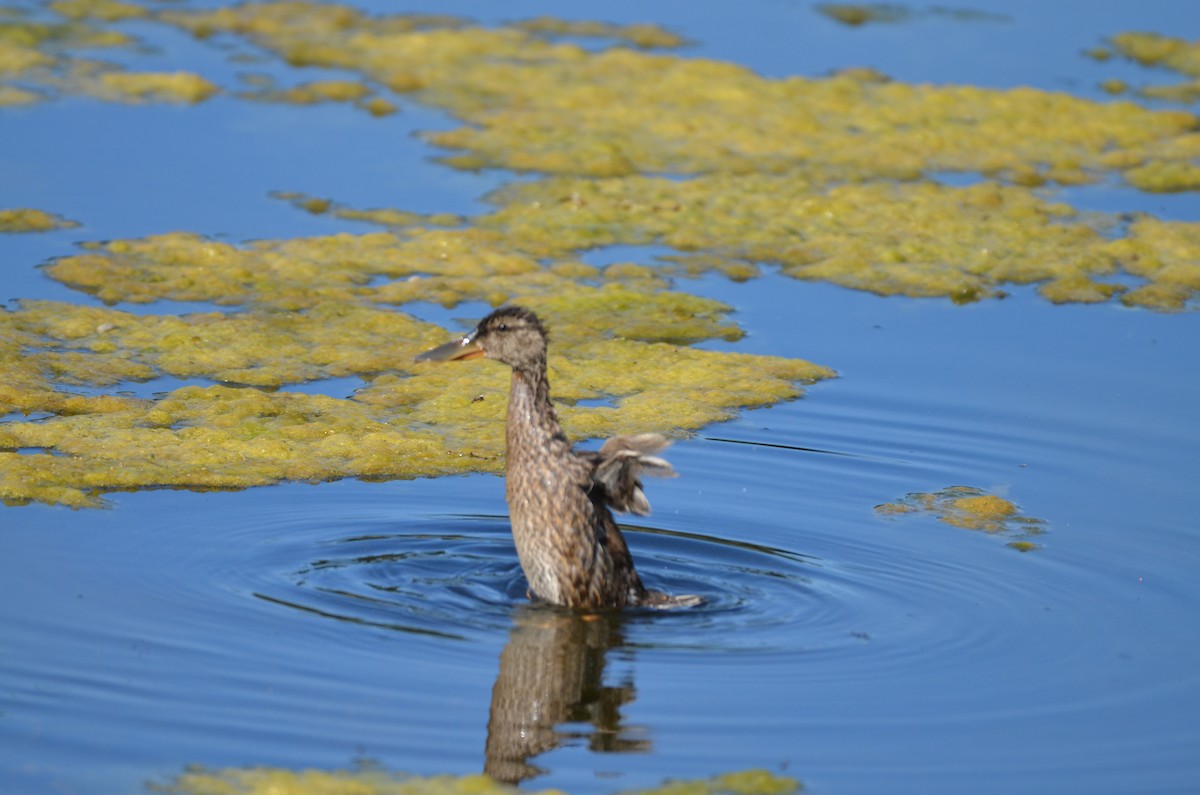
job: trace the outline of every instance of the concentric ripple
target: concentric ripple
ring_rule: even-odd
[[[1000,555],[995,573],[981,569],[980,559],[930,558],[896,549],[894,543],[904,538],[885,526],[875,538],[802,534],[821,555],[709,534],[624,524],[627,539],[646,586],[673,594],[696,594],[704,600],[699,607],[671,610],[630,610],[624,617],[626,647],[699,652],[772,652],[847,660],[858,656],[865,643],[872,642],[872,665],[858,673],[864,676],[920,670],[924,675],[942,659],[1004,659],[1005,635],[992,618],[1004,615],[1040,587],[1027,559],[1011,571],[1003,568],[1018,556]],[[318,619],[380,631],[396,631],[444,639],[493,642],[511,629],[515,607],[528,601],[525,578],[518,564],[506,516],[480,514],[423,516],[362,515],[332,523],[318,516],[275,517],[276,528],[239,549],[237,564],[213,560],[233,592]],[[782,537],[779,528],[742,528],[743,534]],[[853,669],[831,665],[821,676],[850,677]]]
[[[480,517],[412,520],[370,532],[347,535],[319,542],[314,548],[292,548],[297,557],[313,555],[310,559],[293,561],[297,566],[287,574],[292,586],[283,593],[255,592],[256,597],[328,618],[380,628],[462,639],[472,630],[502,631],[508,627],[510,605],[524,597],[525,584],[508,535],[507,521],[500,517]]]
[[[1004,613],[1018,592],[1037,587],[1010,572],[996,575],[980,570],[978,560],[931,559],[897,550],[894,543],[901,538],[887,528],[875,536],[835,536],[807,531],[795,535],[821,554],[709,534],[625,523],[623,528],[645,585],[672,594],[696,594],[704,600],[700,606],[682,610],[627,610],[625,644],[632,647],[718,652],[759,651],[850,656],[873,638],[889,639],[873,653],[893,657],[892,665],[926,667],[937,662],[920,658],[934,648],[986,656],[997,635],[982,632],[978,611]],[[243,540],[191,565],[212,570],[236,600],[250,596],[261,603],[368,630],[402,632],[452,640],[489,641],[500,637],[512,627],[514,607],[527,602],[527,586],[515,553],[506,515],[404,513],[367,509],[334,518],[311,513],[276,513],[261,522],[248,516],[236,534]],[[777,526],[742,526],[742,537],[786,537]]]
[[[675,489],[687,487],[678,481],[659,483],[666,509],[649,524],[622,524],[642,578],[652,589],[703,597],[700,607],[672,610],[629,610],[619,617],[619,646],[645,663],[656,659],[684,660],[698,689],[721,684],[715,671],[752,666],[763,686],[791,687],[799,665],[812,702],[837,713],[840,699],[874,697],[883,715],[904,692],[923,692],[930,716],[1003,711],[1013,702],[1052,712],[1072,709],[1101,692],[1122,664],[1105,639],[1077,619],[1098,612],[1131,626],[1153,598],[1171,601],[1171,594],[1138,589],[1138,601],[1062,555],[1018,555],[984,537],[929,521],[922,528],[879,521],[867,510],[859,518],[835,513],[818,500],[814,512],[800,513],[765,494],[740,496],[743,486],[704,477],[699,448],[681,448],[675,458],[714,490],[691,511]],[[478,478],[383,485],[350,482],[276,490],[272,502],[231,494],[219,522],[210,514],[176,515],[178,536],[148,532],[128,539],[133,546],[88,553],[113,576],[148,554],[160,564],[137,579],[139,593],[154,600],[156,625],[134,608],[108,619],[124,633],[151,633],[182,648],[210,642],[230,656],[228,665],[251,663],[278,645],[311,638],[319,648],[391,649],[397,633],[417,638],[433,660],[453,659],[461,671],[476,670],[479,650],[504,645],[528,601],[506,516],[486,511],[504,502],[499,480]],[[773,471],[788,482],[804,482],[828,457],[794,456],[779,460]],[[222,645],[231,626],[260,634],[255,643],[226,649]],[[1158,687],[1143,679],[1125,683],[1122,699]],[[980,682],[1005,682],[1006,700],[977,687]],[[747,446],[725,456],[737,466],[756,450]],[[204,538],[207,542],[180,546],[177,537]],[[751,501],[758,515],[741,511]],[[1052,672],[1075,671],[1068,680]]]
[[[276,570],[272,587],[255,587],[251,592],[259,599],[320,617],[378,628],[461,639],[509,629],[513,606],[526,601],[526,583],[514,551],[506,516],[460,515],[361,523],[334,537],[313,539],[306,533],[293,535],[294,542],[271,544],[266,553]],[[630,611],[637,619],[654,620],[672,613],[689,615],[667,622],[679,629],[705,630],[718,623],[731,622],[749,635],[723,632],[720,647],[741,647],[759,631],[780,630],[801,621],[819,621],[834,600],[818,561],[793,551],[650,527],[625,526],[641,574],[649,587],[675,594],[697,594],[705,601],[699,607],[673,611]],[[714,639],[702,631],[703,641],[685,632],[665,632],[664,644],[714,648]]]

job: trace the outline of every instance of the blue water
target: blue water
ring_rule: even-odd
[[[1200,779],[1200,647],[1194,627],[1200,596],[1200,387],[1195,366],[1200,317],[1102,306],[1052,306],[1024,288],[1004,300],[957,307],[948,301],[881,298],[768,273],[739,285],[709,276],[679,286],[730,303],[746,339],[706,347],[806,358],[837,368],[841,377],[811,387],[803,398],[705,429],[668,451],[682,477],[647,484],[654,514],[628,524],[630,545],[650,586],[707,598],[696,611],[627,614],[591,652],[594,700],[557,721],[553,747],[530,761],[545,771],[527,786],[601,793],[756,766],[794,776],[816,793],[934,792],[1189,793]],[[188,765],[346,768],[365,758],[390,769],[426,774],[483,770],[494,698],[538,655],[580,654],[570,619],[529,610],[507,530],[502,479],[483,475],[432,480],[287,485],[238,493],[158,491],[111,495],[111,509],[79,512],[41,506],[0,508],[0,792],[131,793],[179,774]],[[352,205],[470,213],[505,175],[455,173],[427,160],[434,152],[410,134],[447,121],[417,107],[380,121],[348,107],[293,108],[217,99],[195,108],[128,108],[74,99],[0,114],[0,206],[43,206],[85,225],[45,235],[0,235],[0,297],[92,301],[46,279],[34,266],[85,241],[186,229],[236,240],[362,229],[268,198],[273,189],[327,195]],[[699,41],[690,53],[744,62],[767,74],[810,73],[869,63],[902,79],[1004,86],[1026,83],[1090,96],[1104,77],[1164,78],[1124,64],[1098,64],[1077,53],[1126,28],[1181,32],[1196,19],[1190,3],[1004,3],[1010,21],[959,21],[930,13],[903,24],[844,29],[797,2],[688,3],[518,4],[440,3],[438,10],[500,19],[548,13],[629,21],[654,18]],[[881,519],[874,505],[959,484],[1006,496],[1047,525],[1033,553],[1007,547],[1014,536],[961,530],[926,516]],[[1091,188],[1064,192],[1075,206],[1196,219],[1200,200]],[[483,308],[421,306],[415,312],[455,330]],[[163,43],[216,70],[225,54],[166,34]],[[309,388],[343,397],[358,383],[338,378]],[[549,706],[563,695],[544,682],[527,693]]]

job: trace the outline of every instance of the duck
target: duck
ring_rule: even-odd
[[[676,470],[658,454],[670,444],[662,434],[648,433],[610,438],[597,450],[576,450],[562,428],[551,400],[547,367],[548,331],[536,314],[527,308],[510,304],[488,314],[470,333],[415,356],[415,362],[459,361],[486,358],[508,365],[512,371],[506,419],[505,488],[514,545],[533,600],[584,611],[617,610],[629,607],[671,608],[695,606],[702,601],[697,595],[673,596],[646,588],[635,567],[629,548],[612,511],[648,515],[651,509],[641,485],[643,476],[676,477]]]

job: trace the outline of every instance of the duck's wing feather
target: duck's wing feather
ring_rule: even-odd
[[[593,498],[598,498],[615,510],[641,515],[650,514],[650,507],[642,489],[641,476],[673,477],[678,474],[667,461],[655,454],[669,446],[669,441],[660,434],[641,434],[632,436],[622,436],[611,438],[597,452],[581,453],[593,464],[592,487]]]

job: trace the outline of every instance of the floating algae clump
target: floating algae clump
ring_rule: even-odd
[[[131,72],[116,64],[75,56],[72,50],[102,47],[127,47],[135,41],[125,33],[100,27],[101,23],[148,17],[146,8],[112,0],[63,0],[50,7],[68,20],[59,24],[21,19],[0,23],[0,79],[20,79],[22,86],[0,84],[0,104],[27,104],[58,94],[83,94],[107,100],[130,103],[155,102],[194,103],[203,101],[217,92],[219,87],[200,76],[189,72]]]
[[[153,20],[181,27],[203,38],[223,33],[245,36],[293,65],[355,70],[368,81],[449,111],[467,124],[428,136],[436,144],[463,151],[447,161],[465,167],[490,166],[589,176],[615,176],[651,172],[686,173],[810,170],[827,182],[881,178],[913,179],[941,171],[981,173],[1027,184],[1050,182],[1073,184],[1137,168],[1190,163],[1200,154],[1194,114],[1151,110],[1128,103],[1104,103],[1027,88],[996,90],[965,86],[931,86],[860,78],[854,72],[817,79],[797,77],[770,80],[735,64],[652,53],[620,46],[594,51],[552,39],[559,35],[600,37],[644,47],[678,45],[679,38],[652,25],[624,26],[542,19],[487,29],[457,19],[414,15],[373,15],[345,6],[286,0],[209,9],[144,11]],[[216,89],[194,74],[183,87],[147,89],[148,76],[67,81],[61,88],[103,95],[196,101]],[[1116,39],[1115,46],[1184,71],[1193,69],[1192,46],[1130,34]],[[138,7],[108,0],[63,0],[58,9],[78,26],[140,13]],[[306,102],[327,95],[310,87],[279,95]],[[30,57],[47,57],[41,39],[35,39]],[[863,7],[876,14],[893,6],[877,4]]]
[[[898,184],[869,183],[817,189],[799,175],[745,174],[678,180],[644,177],[598,180],[556,178],[509,187],[493,197],[501,209],[478,220],[481,226],[501,228],[528,249],[548,253],[592,245],[662,243],[684,252],[700,251],[704,269],[743,261],[781,264],[782,272],[798,279],[827,281],[884,295],[943,295],[963,302],[1000,294],[1005,284],[1044,282],[1046,297],[1056,300],[1106,300],[1122,290],[1093,280],[1116,272],[1122,251],[1066,205],[1047,202],[1022,188],[985,183],[968,187],[950,187],[928,183]],[[1138,274],[1156,280],[1151,270]],[[1196,269],[1194,260],[1183,269]],[[688,263],[686,255],[673,261]]]
[[[323,80],[306,82],[287,89],[246,95],[251,98],[297,104],[313,104],[332,101],[341,102],[349,102],[363,99],[371,93],[371,89],[360,82],[345,80]]]
[[[682,46],[687,42],[683,38],[657,25],[647,23],[622,25],[592,20],[566,20],[549,17],[540,17],[535,19],[519,21],[512,26],[531,33],[554,36],[602,38],[626,42],[642,48],[673,48]]]
[[[414,365],[414,354],[448,338],[449,333],[383,305],[414,300],[524,302],[543,314],[556,337],[549,367],[567,431],[577,438],[654,430],[678,434],[730,417],[742,406],[766,405],[799,396],[799,384],[833,376],[830,370],[804,361],[682,348],[684,342],[741,336],[720,302],[666,290],[664,279],[633,268],[603,270],[572,262],[541,264],[488,230],[416,230],[397,234],[343,235],[232,246],[187,233],[110,242],[50,265],[49,274],[110,301],[213,300],[240,307],[239,311],[151,316],[47,301],[28,301],[0,315],[0,364],[10,376],[0,388],[0,413],[21,412],[38,420],[0,422],[0,497],[9,502],[37,500],[80,506],[97,505],[105,491],[150,487],[241,488],[287,480],[315,481],[343,477],[408,477],[500,469],[508,375],[503,367]],[[79,393],[71,388],[120,387],[160,378],[205,380],[153,399]],[[359,377],[363,385],[350,397],[288,392],[293,383]],[[594,398],[608,404],[591,407],[573,405]]]
[[[102,97],[127,102],[141,102],[154,101],[192,104],[206,100],[219,90],[216,85],[197,75],[187,72],[137,72],[111,71],[99,75],[92,89],[94,93]]]
[[[424,214],[393,208],[358,209],[336,202],[331,199],[311,196],[298,192],[277,191],[270,195],[274,198],[287,201],[299,209],[318,215],[327,213],[345,220],[359,221],[399,230],[410,227],[453,227],[465,225],[466,219],[462,216],[450,213],[440,213]]]
[[[1123,241],[1112,242],[1085,219],[1029,189],[1045,185],[1074,185],[1118,177],[1146,192],[1200,188],[1200,121],[1191,112],[1150,110],[1128,102],[1101,102],[1028,88],[1002,90],[950,85],[913,85],[852,71],[824,78],[767,78],[734,64],[638,50],[679,43],[662,29],[540,19],[490,29],[443,16],[374,15],[346,6],[288,0],[205,9],[164,9],[148,12],[150,19],[208,37],[224,33],[245,38],[293,65],[356,72],[355,79],[321,80],[281,89],[268,82],[246,96],[294,102],[350,101],[380,115],[396,109],[379,93],[389,89],[452,113],[463,125],[427,135],[430,141],[455,151],[444,160],[462,168],[499,167],[561,175],[499,193],[499,212],[477,222],[510,236],[526,259],[576,257],[581,250],[616,243],[658,242],[678,249],[677,270],[689,274],[713,268],[734,278],[752,278],[766,262],[797,278],[830,282],[883,295],[942,296],[963,302],[1005,294],[1005,284],[1039,284],[1043,296],[1058,303],[1124,300],[1131,305],[1170,310],[1187,309],[1195,298],[1177,272],[1200,269],[1196,260],[1171,259],[1142,285],[1109,279],[1125,268]],[[198,78],[176,94],[156,87],[155,79],[95,65],[74,71],[54,85],[123,99],[197,101],[216,88]],[[419,270],[369,299],[396,303],[425,299],[452,306],[458,300],[522,294],[511,282],[490,291],[471,276],[444,274],[429,282]],[[340,217],[384,224],[405,240],[391,244],[398,259],[434,240],[428,226],[456,226],[459,219],[324,206]],[[1191,44],[1131,33],[1114,39],[1114,46],[1143,60],[1192,70]],[[61,31],[127,12],[112,0],[63,0]],[[40,32],[22,43],[15,69],[52,56]],[[969,188],[946,187],[928,180],[943,171],[980,175],[993,182]],[[118,288],[75,277],[66,280],[120,301]],[[561,38],[605,37],[615,45],[596,51]],[[353,283],[315,288],[354,294]],[[690,175],[686,180],[646,177],[646,173]],[[866,4],[876,14],[893,6]],[[211,299],[237,303],[236,295]]]
[[[17,87],[4,85],[0,84],[0,107],[7,106],[17,106],[30,105],[41,101],[43,97],[40,93],[24,89]]]
[[[1171,85],[1150,85],[1139,88],[1137,94],[1142,97],[1188,104],[1197,102],[1200,98],[1200,41],[1190,41],[1148,32],[1124,32],[1112,37],[1111,44],[1117,52],[1144,65],[1166,68],[1182,74],[1190,79]],[[1197,185],[1194,179],[1190,185],[1167,188],[1175,190],[1195,190]],[[1157,189],[1134,182],[1145,191]]]
[[[243,35],[291,63],[356,70],[373,81],[454,113],[466,126],[428,136],[435,143],[464,151],[447,162],[473,168],[484,166],[592,176],[615,176],[651,172],[702,173],[810,169],[827,180],[917,177],[939,171],[978,172],[1021,180],[1076,182],[1160,160],[1186,162],[1200,151],[1200,142],[1177,146],[1197,129],[1197,118],[1189,113],[1147,110],[1130,103],[1103,103],[1027,88],[1004,90],[860,80],[852,74],[823,78],[768,79],[735,64],[644,52],[620,47],[591,52],[579,46],[544,40],[541,31],[556,27],[545,20],[494,29],[420,17],[372,16],[350,8],[291,0],[206,10],[162,11],[157,18],[206,37],[221,32]]]
[[[47,66],[53,63],[53,59],[25,41],[0,39],[0,77],[14,77],[22,75],[39,67]]]
[[[1112,36],[1112,44],[1120,53],[1145,65],[1162,66],[1192,77],[1200,77],[1200,41],[1196,42],[1149,32],[1125,32]]]
[[[154,786],[155,791],[172,795],[501,795],[514,795],[525,790],[499,783],[484,775],[414,777],[374,770],[356,771],[293,771],[274,768],[251,768],[215,770],[195,769],[184,773],[165,786]],[[759,770],[748,770],[722,774],[706,779],[672,781],[657,788],[626,791],[630,795],[793,795],[803,788],[796,779]],[[543,790],[544,795],[562,795],[558,790]]]
[[[262,83],[254,90],[238,92],[240,98],[257,101],[299,105],[311,105],[332,102],[351,103],[366,110],[376,116],[385,116],[397,112],[396,106],[382,97],[374,96],[374,90],[362,82],[350,80],[321,80],[306,82],[287,88],[279,88],[268,78],[261,81],[249,81]]]
[[[1143,215],[1122,228],[1115,217],[1079,213],[1066,204],[1048,201],[1023,188],[987,182],[961,188],[928,183],[864,183],[825,188],[791,172],[783,175],[711,175],[684,180],[639,176],[599,179],[554,177],[502,188],[490,197],[498,210],[469,220],[454,216],[423,216],[396,210],[355,211],[330,201],[283,194],[304,209],[390,226],[412,251],[440,246],[448,257],[462,256],[462,243],[514,253],[507,265],[509,287],[547,281],[547,274],[532,275],[537,259],[558,258],[553,273],[574,278],[665,285],[665,275],[718,272],[738,281],[757,276],[760,262],[780,266],[781,273],[799,279],[824,281],[883,295],[944,296],[961,303],[1006,295],[1005,286],[1037,284],[1040,295],[1057,303],[1097,303],[1119,298],[1126,304],[1164,311],[1184,310],[1200,288],[1200,258],[1191,240],[1200,239],[1200,225],[1187,222],[1165,223]],[[438,300],[445,303],[488,296],[471,285],[468,275],[427,280],[415,270],[409,276],[377,289],[375,301]],[[569,260],[582,250],[615,245],[665,244],[680,253],[658,255],[659,267],[621,263],[602,270]],[[1145,280],[1136,287],[1107,280],[1121,272]],[[424,227],[469,223],[474,227],[440,232]],[[95,280],[107,268],[85,267]],[[515,279],[514,267],[527,273]]]
[[[1043,520],[1022,515],[1015,503],[972,487],[956,486],[930,493],[911,493],[899,501],[876,506],[875,511],[882,516],[898,516],[906,514],[927,513],[952,526],[994,534],[1004,533],[1019,536],[1007,546],[1023,552],[1041,547],[1027,539],[1045,533]]]
[[[816,6],[816,10],[826,16],[840,23],[851,26],[858,26],[869,23],[893,23],[905,21],[910,17],[911,13],[907,8],[898,5],[882,3],[823,3]]]
[[[26,208],[16,208],[14,209],[0,209],[0,233],[39,232],[53,231],[60,229],[77,227],[79,223],[41,210]]]
[[[471,82],[446,99],[434,92],[430,98],[477,124],[431,135],[434,143],[471,152],[463,164],[597,176],[653,172],[769,172],[806,168],[828,179],[915,178],[939,171],[977,172],[1017,180],[1082,182],[1101,172],[1127,168],[1122,158],[1150,161],[1166,158],[1172,142],[1196,129],[1196,117],[1185,113],[1147,110],[1128,103],[1105,104],[1024,88],[1001,91],[964,86],[927,86],[860,80],[851,75],[817,79],[768,80],[735,65],[616,50],[538,70],[518,63],[496,67],[504,75],[462,76]],[[472,98],[496,96],[501,82],[510,86],[506,103],[477,101],[479,108],[457,98],[463,93]]]
[[[455,114],[468,124],[428,136],[434,143],[461,151],[445,161],[465,168],[492,166],[609,180],[607,187],[567,189],[559,181],[524,189],[542,222],[541,230],[526,226],[522,243],[533,253],[557,253],[616,242],[660,241],[690,252],[710,243],[741,250],[741,262],[757,259],[785,264],[787,273],[886,294],[943,295],[963,301],[1001,293],[998,284],[1046,282],[1045,296],[1057,301],[1103,301],[1122,291],[1097,279],[1118,269],[1099,236],[1079,223],[1054,227],[1070,214],[1024,190],[1044,183],[1077,184],[1120,174],[1137,187],[1155,191],[1195,189],[1200,143],[1197,118],[1189,113],[1151,110],[1128,103],[1104,103],[1026,88],[1001,91],[967,86],[921,86],[855,77],[767,79],[737,65],[615,48],[597,52],[542,39],[541,32],[560,28],[544,19],[498,30],[398,16],[373,17],[348,8],[290,2],[252,4],[210,11],[164,12],[161,18],[202,35],[223,31],[245,35],[292,63],[345,68]],[[908,191],[869,182],[918,179],[940,171],[979,173],[1020,186],[992,193],[1003,198],[998,218],[962,190],[933,187]],[[603,192],[633,194],[601,216],[575,199]],[[648,172],[707,174],[676,186],[637,175]],[[911,232],[906,213],[910,200],[925,213]],[[971,231],[959,250],[935,238]],[[1032,234],[1022,232],[1021,205],[1031,209]],[[819,219],[802,215],[825,211],[825,228],[810,229]],[[663,199],[638,200],[648,186]],[[790,202],[771,200],[770,190],[779,189]],[[511,211],[494,223],[516,223]]]
[[[1113,244],[1124,268],[1131,273],[1147,279],[1147,283],[1122,296],[1122,301],[1127,304],[1168,311],[1184,309],[1188,301],[1200,292],[1200,239],[1196,224],[1183,222],[1169,222],[1142,216],[1131,224],[1129,237]]]
[[[64,17],[73,18],[89,18],[111,22],[128,19],[137,19],[149,16],[148,10],[143,6],[118,0],[56,0],[49,5],[51,9]]]
[[[620,282],[661,289],[666,281],[641,274],[616,271],[612,274],[577,263],[560,263],[547,266],[497,232],[471,228],[450,230],[417,228],[398,232],[257,241],[241,247],[182,232],[90,246],[87,253],[61,258],[45,269],[49,276],[112,303],[127,301],[145,303],[163,299],[237,305],[251,302],[282,308],[297,308],[328,300],[360,299],[385,305],[427,300],[450,307],[467,300],[483,300],[492,303],[565,289],[582,289],[581,277],[592,277],[597,285]]]
[[[885,295],[947,296],[960,302],[1001,295],[1009,284],[1037,284],[1050,301],[1105,301],[1172,310],[1190,307],[1197,289],[1193,225],[1136,218],[1114,234],[1028,188],[1120,177],[1161,191],[1186,183],[1200,153],[1196,116],[1037,91],[906,85],[859,72],[819,79],[767,79],[736,65],[629,49],[673,45],[666,32],[545,21],[488,29],[441,17],[371,15],[350,7],[293,0],[210,9],[148,9],[146,19],[207,36],[239,35],[295,66],[337,68],[353,75],[280,90],[291,100],[371,102],[387,89],[451,112],[463,126],[430,135],[462,167],[500,166],[552,175],[496,194],[496,210],[478,218],[345,208],[332,201],[295,197],[306,210],[385,225],[387,232],[232,244],[186,233],[95,243],[45,266],[47,275],[111,304],[209,301],[230,311],[159,316],[30,301],[0,315],[0,353],[9,376],[0,387],[3,498],[95,505],[106,490],[143,487],[236,488],[288,479],[313,480],[347,476],[402,477],[498,468],[506,377],[504,368],[413,366],[411,355],[449,335],[396,310],[408,303],[524,302],[544,315],[556,335],[550,369],[568,431],[580,438],[641,429],[683,433],[750,407],[796,397],[798,386],[833,374],[806,362],[691,349],[692,342],[741,336],[722,303],[673,291],[670,275],[711,270],[750,279],[766,264],[798,279],[823,280]],[[0,34],[0,80],[15,77],[49,96],[79,91],[121,101],[200,101],[217,87],[198,75],[132,72],[70,55],[73,48],[129,44],[129,36],[97,25],[142,14],[115,0],[62,0],[60,25],[15,21]],[[579,261],[586,249],[651,242],[675,249],[666,266],[632,262],[599,267]],[[332,396],[290,393],[289,386],[336,378],[362,381]],[[939,171],[981,173],[992,181],[966,188],[939,186],[926,178]],[[616,46],[590,50],[562,38],[609,37]],[[171,378],[200,382],[152,399],[151,385],[178,386]],[[1123,270],[1143,284],[1108,281]],[[274,83],[247,83],[269,95]]]
[[[1164,193],[1200,190],[1200,167],[1190,163],[1153,161],[1145,165],[1131,170],[1126,175],[1128,180],[1133,186],[1145,191]]]

